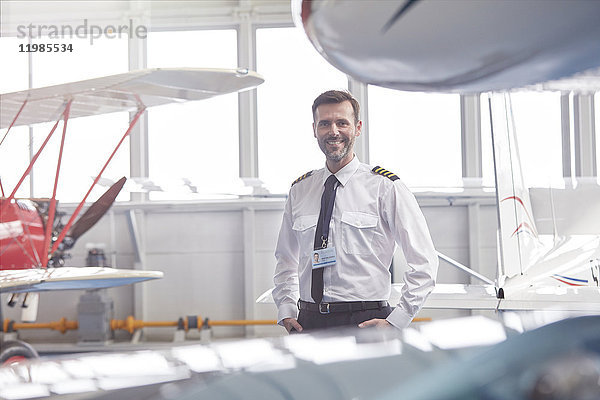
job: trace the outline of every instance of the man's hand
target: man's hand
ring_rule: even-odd
[[[393,327],[387,320],[383,319],[372,319],[370,320],[369,320],[359,324],[358,327],[363,328],[371,327],[382,328],[388,328]]]
[[[302,326],[298,323],[297,319],[293,318],[286,318],[281,322],[289,334],[293,327],[297,332],[301,332],[303,330]]]

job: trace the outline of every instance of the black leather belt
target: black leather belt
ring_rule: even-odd
[[[328,314],[332,312],[350,312],[367,310],[380,309],[388,306],[388,301],[365,301],[343,302],[333,302],[329,303],[323,302],[319,304],[312,303],[300,300],[298,302],[298,308],[301,310],[305,310],[313,312],[318,312],[322,314]]]

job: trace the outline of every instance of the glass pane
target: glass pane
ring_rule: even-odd
[[[525,183],[529,187],[547,187],[551,185],[563,186],[562,169],[562,149],[561,126],[560,92],[517,92],[511,94],[512,104],[516,131]]]
[[[594,117],[595,115],[594,127],[596,142],[596,175],[599,186],[600,184],[600,92],[596,92],[594,95]]]
[[[33,87],[41,87],[116,74],[128,72],[128,41],[124,38],[109,38],[103,37],[93,40],[91,44],[89,39],[73,37],[61,39],[57,38],[49,39],[34,39],[31,43],[47,43],[72,45],[73,52],[40,52],[32,53],[32,69]]]
[[[69,119],[57,193],[57,198],[62,202],[79,202],[88,190],[97,174],[128,127],[128,113],[114,113],[89,117]],[[82,38],[68,38],[62,39],[37,39],[32,42],[72,45],[73,52],[43,53],[39,52],[32,55],[33,87],[40,87],[128,72],[128,43],[126,38],[99,38],[92,41]],[[52,193],[62,133],[62,121],[34,167],[34,197],[50,197]],[[102,176],[111,180],[116,180],[123,176],[129,176],[129,142],[127,138]],[[45,123],[34,126],[34,151],[37,151],[55,123]],[[93,201],[106,191],[106,187],[96,186],[87,201]],[[129,194],[122,193],[117,200],[129,200]]]
[[[490,119],[489,98],[487,94],[481,94],[480,99],[481,125],[480,135],[481,133],[482,162],[483,187],[495,187],[494,162],[493,155]]]
[[[19,45],[23,45],[27,44],[27,39],[20,39],[13,37],[0,37],[0,53],[2,56],[2,62],[0,62],[0,76],[4,77],[0,81],[0,93],[8,93],[28,89],[28,54],[20,51]]]
[[[80,202],[89,189],[94,179],[101,169],[128,127],[128,113],[113,113],[112,114],[93,116],[68,120],[67,129],[59,180],[57,191],[57,198],[62,202]],[[34,167],[35,197],[51,197],[53,189],[57,163],[60,147],[63,123],[61,122]],[[129,177],[129,142],[127,138],[121,146],[102,176],[114,182],[123,176]],[[38,150],[55,123],[45,123],[34,126],[34,151]],[[97,184],[86,201],[94,201],[109,188]],[[118,197],[118,201],[129,201],[129,194],[123,191]]]
[[[525,184],[529,187],[548,187],[549,185],[561,187],[564,183],[562,176],[562,150],[561,127],[560,93],[556,92],[529,92],[523,91],[510,94],[520,157]],[[488,100],[486,95],[482,95],[481,108],[482,134],[484,169],[484,184],[493,184],[493,165],[489,116]]]
[[[166,192],[150,192],[150,199],[187,199],[192,194],[183,183],[183,178],[187,179],[202,192],[214,192],[221,189],[239,178],[238,95],[234,93],[202,101],[167,105],[148,110],[149,126],[149,172],[151,180],[162,187]],[[173,68],[180,67],[211,68],[237,68],[237,32],[233,30],[207,30],[203,31],[157,32],[148,34],[148,68]],[[190,43],[193,43],[193,51],[190,51]]]
[[[323,168],[325,160],[312,133],[312,103],[319,94],[330,89],[347,89],[347,79],[345,75],[334,68],[323,59],[310,44],[302,30],[294,28],[257,29],[256,35],[257,47],[257,70],[265,77],[265,83],[258,87],[259,176],[266,184],[269,190],[275,193],[287,193],[292,181],[309,170]]]
[[[0,141],[4,140],[0,148],[0,179],[5,195],[9,196],[27,167],[29,158],[29,135],[27,126],[13,127],[5,138],[8,129],[0,129]],[[0,79],[0,93],[8,93],[28,89],[28,54],[19,52],[19,44],[26,44],[28,40],[11,37],[0,37],[0,53],[2,57],[0,64],[0,76],[5,79]],[[29,197],[29,178],[26,178],[17,192],[16,197]]]
[[[0,179],[4,196],[8,197],[12,192],[29,164],[29,131],[27,126],[13,127],[0,147]],[[29,176],[27,176],[16,193],[16,197],[30,197],[30,185]],[[0,132],[0,140],[5,136],[7,129],[2,129]]]
[[[369,116],[370,158],[371,164],[381,166],[395,173],[410,187],[433,187],[462,186],[461,132],[459,96],[454,94],[434,94],[403,92],[372,86],[368,87],[369,102]]]

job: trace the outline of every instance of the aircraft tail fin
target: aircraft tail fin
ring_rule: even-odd
[[[523,274],[539,257],[542,250],[536,225],[533,217],[529,191],[524,182],[509,93],[490,94],[488,103],[489,107],[496,182],[496,189],[499,230],[499,242],[500,264],[498,278],[500,286],[504,279]]]

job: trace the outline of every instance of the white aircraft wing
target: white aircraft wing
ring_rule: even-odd
[[[376,329],[342,330],[309,333],[279,338],[251,338],[172,347],[168,349],[121,352],[117,351],[73,354],[66,357],[48,357],[0,368],[3,399],[27,398],[84,399],[165,398],[167,389],[181,399],[300,399],[321,398],[430,400],[451,399],[529,399],[536,398],[587,399],[600,398],[598,379],[598,336],[600,317],[584,317],[562,320],[518,334],[514,334],[515,328],[524,325],[520,320],[506,326],[495,319],[475,316],[429,322],[403,332]]]
[[[496,288],[492,285],[452,284],[437,284],[422,308],[426,309],[454,309],[477,310],[521,311],[540,310],[590,312],[600,313],[600,287],[553,287],[531,288],[521,291],[508,299],[499,299],[496,295]],[[393,307],[398,303],[403,283],[392,284],[392,291],[389,301]],[[273,304],[272,289],[268,289],[256,299],[256,303],[263,304]]]
[[[524,0],[520,1],[470,0],[439,1],[435,0],[380,1],[374,2],[311,0],[294,0],[295,22],[305,30],[309,39],[322,56],[338,69],[360,81],[394,89],[422,91],[442,91],[468,93],[515,88],[570,76],[576,73],[600,66],[600,2],[583,0]]]
[[[26,103],[13,126],[28,125],[57,120],[63,110],[64,102],[73,99],[69,116],[73,118],[122,111],[134,111],[143,106],[148,107],[170,103],[205,99],[219,95],[252,89],[265,81],[258,73],[244,69],[209,69],[183,68],[181,69],[149,69],[129,72],[121,74],[10,93],[0,95],[0,129],[9,127],[25,101]]]
[[[162,278],[164,273],[157,271],[115,269],[107,267],[62,267],[58,268],[14,270],[0,270],[0,292],[20,293],[25,292],[36,292],[57,290],[94,289],[106,288],[131,284],[148,280]]]
[[[518,292],[506,299],[497,299],[494,285],[451,284],[437,284],[424,305],[424,309],[458,309],[481,310],[519,311],[542,310],[589,312],[600,312],[600,288],[596,287],[532,287]],[[401,284],[395,284],[394,289],[398,297]]]

